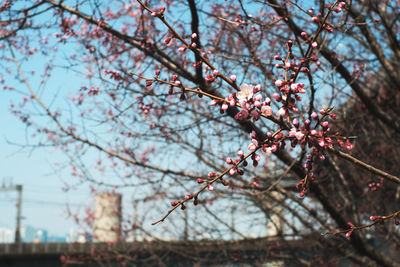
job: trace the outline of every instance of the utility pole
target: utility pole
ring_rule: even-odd
[[[15,185],[11,184],[13,183],[11,182],[7,185],[6,186],[5,181],[3,178],[3,182],[1,187],[0,188],[0,192],[5,191],[11,191],[16,190],[18,193],[17,211],[16,222],[15,239],[15,243],[20,243],[21,241],[21,234],[20,232],[22,215],[22,191],[23,187],[21,184]]]
[[[15,188],[18,192],[18,198],[17,211],[16,226],[15,239],[15,243],[20,243],[21,241],[21,236],[20,232],[21,226],[21,220],[22,202],[22,192],[23,186],[21,185],[16,185]]]
[[[184,241],[188,241],[188,214],[187,210],[184,210],[184,225],[185,223],[184,228],[183,239]]]

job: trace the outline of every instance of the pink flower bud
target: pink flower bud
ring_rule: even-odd
[[[229,171],[229,173],[231,176],[235,174],[236,173],[236,169],[235,168],[231,168]]]
[[[301,68],[300,72],[307,73],[309,72],[309,68],[305,67],[304,67],[302,68]]]
[[[311,118],[315,119],[318,118],[318,114],[315,112],[314,111],[311,115]]]
[[[380,218],[380,216],[370,216],[370,220],[373,221],[374,221]]]
[[[253,109],[250,113],[250,114],[253,118],[253,122],[257,121],[258,120],[260,116],[260,112],[255,109]]]
[[[282,80],[276,80],[275,83],[276,86],[279,87],[283,86],[285,82]]]
[[[297,183],[299,184],[296,185],[297,190],[301,190],[303,187],[303,182],[301,181]]]
[[[306,162],[301,166],[305,169],[307,169],[310,165],[310,163],[308,162]]]
[[[282,58],[280,56],[276,55],[272,58],[275,60],[282,60]]]
[[[169,44],[172,39],[172,37],[168,37],[164,39],[164,44],[167,45]]]
[[[214,70],[213,72],[214,76],[217,76],[221,73],[217,70]]]
[[[341,7],[337,7],[333,9],[334,12],[339,13],[343,10],[342,9]]]
[[[194,32],[191,36],[192,39],[197,39],[197,34],[195,33]]]
[[[349,151],[351,151],[353,149],[353,145],[347,140],[346,144],[345,145],[346,149]]]
[[[213,191],[214,190],[214,186],[212,184],[208,184],[208,190]]]
[[[302,32],[301,34],[302,38],[307,39],[308,39],[308,34],[306,32]]]
[[[281,95],[277,93],[273,93],[273,95],[272,95],[276,101],[280,102],[282,99]]]
[[[215,99],[211,101],[210,104],[212,106],[214,106],[218,104],[219,102],[220,101]]]
[[[303,134],[300,130],[299,132],[296,132],[295,136],[297,140],[301,140],[304,136],[304,132]]]
[[[299,120],[296,118],[294,118],[293,121],[293,125],[296,127],[300,126],[299,125]]]
[[[347,232],[345,236],[346,238],[350,238],[351,235],[353,231],[352,229],[351,231]]]
[[[228,164],[232,164],[233,163],[232,158],[228,157],[227,159],[226,157],[226,163]]]
[[[313,48],[317,48],[318,47],[318,43],[316,42],[312,42],[312,46]]]
[[[208,173],[208,177],[211,177],[209,178],[214,177],[218,175],[214,172],[210,172]]]
[[[192,195],[188,194],[185,196],[186,201],[187,200],[191,199],[194,197]]]
[[[299,87],[297,83],[294,83],[290,85],[290,87],[292,91],[292,92],[296,93],[297,92]]]
[[[182,53],[186,51],[187,48],[182,46],[183,47],[179,47],[178,50],[178,52]]]
[[[201,178],[198,178],[197,180],[197,184],[198,182],[200,184],[205,182],[206,181]]]
[[[322,138],[321,138],[318,143],[320,145],[318,146],[324,147],[325,143],[324,139]]]
[[[146,86],[149,87],[152,85],[153,81],[151,80],[146,80]]]
[[[224,102],[221,107],[222,110],[226,111],[228,108],[229,107],[227,103],[225,102]]]
[[[317,23],[321,22],[320,21],[318,17],[312,17],[312,22]]]
[[[256,101],[261,101],[262,97],[262,95],[260,94],[258,94],[254,96],[253,100]]]
[[[156,17],[158,16],[157,12],[153,12],[152,11],[151,16]]]
[[[239,157],[242,157],[244,154],[245,153],[241,150],[239,150],[237,154],[238,154]]]
[[[323,121],[321,125],[325,128],[329,127],[329,122],[325,121],[324,122]]]
[[[333,31],[334,31],[332,27],[328,26],[326,26],[325,30],[331,33],[333,33]]]
[[[235,76],[237,75],[231,75],[230,78],[232,82],[235,82],[237,77]]]

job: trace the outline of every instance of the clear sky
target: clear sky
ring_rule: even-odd
[[[13,184],[23,184],[23,194],[22,213],[24,217],[23,225],[29,225],[40,228],[45,228],[49,230],[50,234],[62,235],[68,232],[69,228],[75,226],[72,219],[67,219],[65,210],[66,203],[70,203],[72,208],[77,208],[87,202],[91,202],[90,195],[84,192],[83,187],[80,191],[63,193],[62,188],[65,180],[71,179],[68,172],[64,171],[62,175],[56,173],[57,166],[53,165],[58,161],[66,161],[59,153],[50,151],[49,149],[37,149],[33,150],[29,148],[22,149],[20,146],[9,143],[26,144],[27,137],[25,125],[15,116],[10,113],[9,102],[18,103],[21,96],[12,92],[2,90],[0,100],[1,125],[0,130],[0,183],[2,184],[4,179],[8,184],[12,180]],[[17,191],[9,191],[0,193],[0,226],[11,228],[15,227]]]

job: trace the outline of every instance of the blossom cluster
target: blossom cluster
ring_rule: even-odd
[[[276,93],[272,94],[273,99],[278,103],[282,104],[280,109],[275,114],[287,120],[287,125],[289,129],[282,128],[278,133],[274,134],[268,131],[266,140],[259,140],[254,130],[250,135],[251,141],[248,146],[248,150],[254,152],[259,149],[268,154],[275,152],[279,149],[283,149],[286,145],[286,141],[290,141],[290,147],[295,148],[298,144],[303,151],[307,146],[311,152],[306,156],[306,160],[302,166],[306,173],[306,178],[299,182],[297,186],[300,192],[300,196],[304,196],[307,190],[309,182],[315,180],[315,175],[312,170],[315,160],[325,160],[324,152],[329,149],[333,149],[335,143],[348,150],[352,150],[353,146],[347,138],[330,135],[330,123],[328,119],[336,119],[336,115],[330,112],[332,109],[320,109],[318,113],[313,111],[308,119],[304,116],[298,118],[295,117],[289,121],[289,114],[296,114],[298,110],[295,103],[302,100],[298,94],[305,94],[304,84],[291,81],[276,80],[275,85],[279,88],[281,93]],[[267,97],[263,99],[260,85],[253,86],[248,84],[241,84],[239,92],[231,94],[222,101],[217,99],[211,101],[211,105],[214,106],[219,104],[222,112],[227,110],[231,106],[238,106],[242,109],[235,115],[235,119],[240,121],[250,119],[254,122],[262,116],[268,117],[273,115],[273,111],[271,105],[271,99]],[[244,171],[236,167],[241,158],[234,160],[227,158],[225,163],[234,165],[229,172],[231,176],[237,173],[242,175]],[[256,167],[261,157],[255,153],[252,154],[253,166]],[[243,165],[247,166],[247,161],[243,161]],[[294,66],[286,65],[286,69]],[[242,151],[238,151],[243,156]]]

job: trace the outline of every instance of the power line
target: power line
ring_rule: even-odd
[[[81,203],[74,203],[62,202],[50,201],[42,200],[28,199],[24,199],[24,203],[33,204],[41,204],[49,205],[70,206],[83,206],[83,204]],[[1,199],[0,197],[0,201],[7,202],[15,202],[18,200],[14,199]]]

